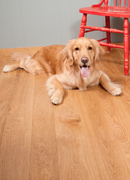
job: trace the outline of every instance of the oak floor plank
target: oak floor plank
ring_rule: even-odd
[[[64,100],[64,103],[59,106],[54,107],[54,112],[55,112],[54,116],[55,120],[56,138],[57,142],[58,160],[59,172],[60,176],[60,180],[82,179],[84,180],[91,176],[89,173],[89,169],[86,168],[82,162],[80,155],[81,155],[80,148],[80,141],[85,138],[82,136],[82,132],[81,119],[77,111],[77,107],[73,100],[72,94],[71,91],[66,91],[66,96]]]
[[[57,159],[58,159],[56,138],[55,127],[54,115],[53,106],[50,102],[48,95],[47,97],[47,92],[45,87],[46,77],[40,77],[36,76],[34,96],[33,118],[33,123],[32,128],[33,126],[32,137],[31,151],[30,170],[30,179],[33,180],[41,180],[45,179],[50,180],[58,180],[59,178],[59,174],[58,163]]]
[[[15,83],[16,79],[16,74],[18,73],[14,72],[13,74],[8,74],[8,75],[3,73],[1,74],[0,79],[0,111],[1,109],[0,114],[0,142],[1,144],[2,133],[3,133],[6,120],[7,112],[8,111],[11,97]]]
[[[19,70],[19,72],[15,86],[12,93],[8,111],[5,113],[7,113],[6,118],[6,123],[5,125],[0,148],[0,153],[1,175],[0,179],[5,180],[24,180],[29,180],[30,154],[31,143],[32,121],[33,102],[34,90],[34,82],[35,78],[33,76],[29,75],[21,70]]]
[[[0,111],[1,109],[0,118],[0,145],[1,143],[2,136],[4,129],[4,128],[6,121],[6,116],[8,108],[9,102],[11,101],[7,100],[3,100],[5,101],[0,101]]]

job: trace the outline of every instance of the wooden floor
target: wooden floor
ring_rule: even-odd
[[[101,62],[101,67],[110,77],[113,81],[122,84],[122,96],[115,97],[107,93],[102,87],[98,86],[90,87],[87,91],[83,92],[76,90],[70,90],[66,91],[65,99],[61,105],[55,106],[51,104],[45,88],[46,77],[43,77],[31,75],[22,70],[18,70],[10,73],[3,73],[2,70],[3,66],[11,62],[10,58],[13,52],[20,51],[28,52],[32,54],[39,49],[38,47],[36,48],[9,49],[1,49],[0,52],[0,133],[0,180],[130,180],[130,76],[126,77],[124,75],[123,64],[123,50],[112,49],[111,53],[105,55]]]

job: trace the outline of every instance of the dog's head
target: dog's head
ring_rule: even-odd
[[[95,64],[100,57],[104,52],[103,48],[102,48],[96,40],[85,38],[87,37],[81,37],[83,38],[74,39],[68,42],[68,43],[64,49],[64,55],[65,57],[68,61],[70,65],[70,66],[76,64],[78,65],[80,72],[81,70],[81,74],[83,77],[87,77],[91,68],[95,66]]]

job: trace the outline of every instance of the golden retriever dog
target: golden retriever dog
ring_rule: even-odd
[[[46,86],[52,103],[56,105],[56,104],[60,104],[63,100],[65,89],[70,89],[77,88],[80,90],[86,90],[88,86],[96,85],[100,83],[110,94],[115,95],[121,95],[121,89],[111,82],[108,76],[104,72],[100,70],[98,61],[100,60],[100,56],[104,53],[103,49],[96,40],[85,38],[87,37],[81,37],[83,38],[74,39],[68,42],[67,46],[62,45],[58,45],[46,46],[41,49],[37,52],[31,57],[30,55],[22,53],[15,53],[12,58],[17,61],[11,65],[6,65],[3,69],[4,72],[9,72],[14,70],[18,68],[22,68],[28,72],[33,74],[40,75],[38,74],[44,75],[48,73],[49,77],[46,83]]]

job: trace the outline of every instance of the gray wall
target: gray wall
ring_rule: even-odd
[[[66,44],[70,39],[77,38],[79,33],[80,23],[82,15],[78,12],[80,7],[90,6],[95,3],[99,3],[101,0],[0,0],[0,48],[10,48],[21,47],[42,46],[54,44]],[[104,17],[99,17],[88,15],[88,25],[104,26]],[[101,32],[95,32],[87,34],[88,37],[97,39],[102,38]],[[115,27],[119,26],[122,30],[122,24],[123,20],[118,20],[112,19],[111,24]],[[112,36],[113,41],[117,42],[122,41],[122,36],[116,36],[115,38]]]

